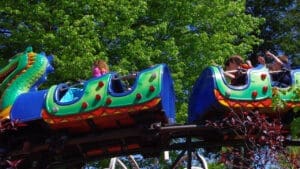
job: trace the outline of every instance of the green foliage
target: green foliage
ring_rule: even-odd
[[[272,106],[274,111],[279,110],[283,110],[285,108],[286,104],[286,102],[279,96],[287,94],[286,93],[286,92],[278,90],[278,88],[274,88],[273,90],[272,99]]]
[[[1,58],[0,59],[0,69],[4,67],[7,63],[6,63],[5,59]]]
[[[179,113],[177,114],[176,119],[178,123],[182,123],[186,122],[186,121],[188,117],[187,113]],[[177,111],[178,112],[186,112],[184,111],[188,110],[188,104],[186,103],[181,103],[183,104],[178,104],[176,109]]]
[[[278,51],[280,50],[284,52],[289,55],[294,54],[300,52],[299,43],[300,43],[299,32],[300,31],[299,14],[300,2],[296,0],[287,0],[283,1],[273,0],[247,0],[247,12],[254,16],[259,17],[265,17],[266,21],[261,27],[261,34],[256,35],[265,41],[257,47],[253,52],[254,54],[260,51],[269,50]]]
[[[239,54],[244,56],[251,51],[254,45],[258,45],[261,41],[253,35],[260,33],[258,28],[264,19],[253,17],[244,13],[245,9],[245,1],[210,0],[188,1],[134,0],[130,1],[122,0],[108,0],[72,1],[68,0],[46,1],[32,1],[20,0],[18,1],[6,1],[0,4],[0,12],[1,18],[0,27],[2,32],[7,32],[0,34],[1,56],[7,59],[17,52],[24,50],[26,46],[32,45],[35,51],[44,51],[55,55],[55,74],[50,76],[50,84],[88,78],[92,75],[90,69],[93,61],[100,58],[108,61],[111,70],[122,74],[143,69],[157,63],[167,63],[171,70],[177,96],[177,104],[179,121],[183,122],[186,116],[188,96],[192,86],[204,67],[213,64],[222,65],[224,60],[232,54]]]
[[[224,164],[212,163],[208,165],[208,168],[211,169],[225,169],[226,168]]]
[[[291,133],[294,138],[299,138],[299,136],[300,132],[299,134],[300,128],[300,117],[296,118],[295,118],[292,123],[291,126]]]
[[[50,76],[49,84],[54,84],[66,81],[75,81],[79,79],[88,79],[91,75],[91,64],[99,58],[108,61],[111,70],[124,74],[137,71],[158,63],[167,63],[171,70],[177,96],[176,106],[177,110],[177,122],[184,123],[187,118],[188,99],[192,86],[203,69],[207,66],[213,64],[222,65],[225,59],[230,55],[237,54],[244,56],[252,52],[254,47],[258,46],[255,50],[268,49],[281,49],[289,54],[299,52],[299,2],[294,0],[283,1],[251,0],[192,0],[188,1],[180,0],[173,1],[169,0],[103,0],[75,1],[67,0],[45,1],[24,0],[0,2],[0,63],[1,67],[13,55],[24,50],[29,45],[33,46],[34,51],[44,51],[48,54],[55,54],[55,73]],[[291,125],[296,137],[299,130],[299,125]],[[226,168],[222,165],[211,164],[208,168]],[[275,98],[274,103],[284,104],[280,98]],[[248,12],[253,15],[245,14],[246,1]],[[299,118],[294,120],[293,124],[299,124]],[[108,164],[108,160],[102,163]]]
[[[286,10],[286,16],[282,18],[279,19],[280,24],[281,22],[280,32],[283,36],[279,38],[278,39],[278,43],[287,54],[293,54],[297,53],[300,54],[300,33],[299,35],[300,29],[300,22],[298,18],[300,17],[300,2],[296,0],[297,1],[294,0]]]

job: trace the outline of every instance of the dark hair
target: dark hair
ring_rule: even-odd
[[[230,63],[236,63],[237,65],[241,65],[243,62],[243,58],[239,55],[233,55],[231,56],[226,60],[224,64],[225,66],[229,66]]]

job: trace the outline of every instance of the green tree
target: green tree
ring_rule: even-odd
[[[295,53],[300,53],[300,37],[299,16],[300,2],[296,0],[287,0],[283,1],[271,0],[247,0],[246,7],[248,13],[256,17],[261,17],[265,18],[265,23],[261,25],[261,33],[256,36],[265,41],[258,46],[254,48],[253,55],[261,51],[270,50],[276,52],[282,51],[285,53],[293,57]]]
[[[177,95],[177,109],[178,119],[181,123],[186,120],[187,112],[187,103],[190,89],[204,67],[213,64],[222,64],[225,58],[233,54],[239,54],[244,56],[252,50],[254,45],[258,45],[261,41],[253,35],[259,34],[259,26],[264,20],[245,14],[245,1],[241,0],[236,1],[216,0],[185,1],[135,0],[131,1],[121,0],[106,0],[72,1],[68,0],[46,1],[35,1],[20,0],[16,1],[6,1],[0,4],[0,38],[1,56],[7,58],[18,52],[24,50],[26,46],[31,45],[35,51],[43,51],[54,54],[56,73],[50,78],[52,84],[69,80],[84,79],[89,78],[91,65],[93,61],[100,58],[108,61],[112,71],[123,73],[140,70],[157,63],[167,63],[171,70]]]
[[[288,55],[292,58],[293,65],[298,66],[300,65],[300,36],[299,18],[300,12],[300,2],[296,0],[287,0],[283,1],[271,0],[247,0],[246,7],[247,5],[247,13],[248,13],[256,17],[264,17],[266,22],[261,25],[261,33],[256,36],[264,40],[263,43],[254,48],[253,55],[256,55],[259,51],[270,50],[277,52],[282,51]],[[291,133],[296,139],[299,132],[299,122],[300,118],[296,118],[291,124]],[[279,159],[280,165],[286,165],[282,168],[291,168],[292,163],[286,163],[285,155],[281,155],[285,158]],[[299,112],[299,107],[295,107],[295,112]],[[292,153],[299,154],[299,150]],[[296,150],[297,148],[293,147],[289,149]],[[285,102],[279,101],[283,104]],[[297,95],[297,92],[294,93]]]
[[[188,1],[182,0],[133,0],[129,1],[123,0],[88,0],[82,1],[60,0],[53,1],[35,0],[13,0],[0,3],[0,56],[6,60],[15,54],[22,51],[29,45],[33,46],[34,51],[42,51],[55,55],[55,73],[50,76],[50,84],[72,80],[89,78],[91,74],[90,69],[93,61],[100,59],[108,61],[111,70],[122,73],[138,71],[156,63],[167,63],[171,70],[177,96],[177,122],[185,122],[187,118],[187,108],[189,93],[198,76],[205,67],[212,64],[222,65],[225,59],[232,54],[239,54],[243,56],[252,51],[254,46],[259,45],[262,41],[255,36],[260,34],[259,26],[263,23],[264,19],[254,17],[245,13],[245,0],[192,0]]]

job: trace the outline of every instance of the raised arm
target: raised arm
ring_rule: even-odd
[[[233,79],[235,79],[235,75],[228,71],[225,71],[224,73],[225,77],[226,77],[232,80]]]
[[[272,58],[278,63],[282,65],[283,65],[283,63],[278,57],[271,53],[272,52],[267,51],[266,53],[267,57],[271,57]]]

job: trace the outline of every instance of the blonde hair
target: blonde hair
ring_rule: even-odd
[[[103,60],[97,60],[96,62],[95,60],[94,66],[98,67],[100,70],[102,68],[107,70],[108,71],[109,71],[109,67],[105,61]]]

